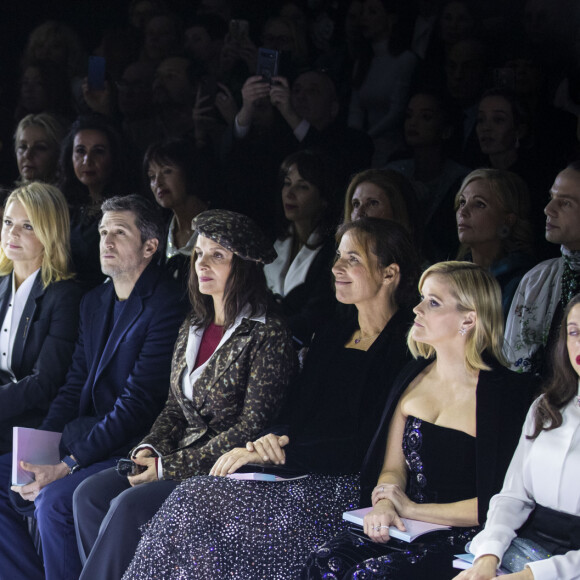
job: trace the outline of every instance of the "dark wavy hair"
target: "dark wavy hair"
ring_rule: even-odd
[[[384,268],[394,263],[399,266],[400,280],[395,292],[394,298],[397,306],[413,306],[417,300],[417,284],[420,272],[419,259],[413,242],[407,230],[401,225],[391,220],[367,217],[355,221],[342,224],[337,230],[336,237],[337,244],[345,234],[350,231],[354,233],[356,242],[360,244],[364,256],[368,257],[371,253],[377,257],[379,268]]]
[[[74,122],[68,134],[62,144],[59,164],[60,170],[60,178],[59,187],[65,196],[69,204],[73,206],[80,206],[90,202],[88,188],[79,181],[75,174],[72,160],[73,154],[74,138],[82,130],[93,130],[98,131],[106,135],[110,146],[112,167],[110,179],[103,192],[104,199],[117,195],[125,195],[136,191],[134,178],[135,174],[134,168],[134,158],[130,153],[130,147],[125,141],[119,132],[110,122],[107,118],[101,115],[94,114],[80,117]]]
[[[573,307],[580,304],[580,294],[576,294],[570,301],[565,309],[559,331],[557,342],[551,354],[552,364],[552,373],[549,381],[544,388],[544,393],[536,407],[534,417],[534,432],[526,438],[535,439],[544,430],[548,431],[560,427],[563,421],[562,410],[578,393],[578,376],[570,361],[567,345],[567,327],[568,317]]]
[[[287,156],[281,164],[279,175],[281,189],[285,177],[292,166],[296,166],[298,172],[302,178],[317,188],[321,198],[327,202],[327,206],[320,216],[317,226],[326,232],[331,233],[335,228],[338,222],[342,192],[345,184],[342,169],[335,159],[323,152],[314,150],[301,150]],[[287,220],[280,237],[284,238],[287,234]]]
[[[171,139],[151,144],[146,151],[143,162],[143,178],[148,192],[150,191],[148,175],[149,165],[153,163],[178,167],[184,174],[186,185],[186,191],[188,195],[194,195],[200,199],[206,201],[210,199],[210,178],[207,164],[193,143],[186,139]]]
[[[224,305],[224,330],[230,328],[243,310],[247,308],[249,317],[266,313],[268,302],[267,284],[263,269],[263,264],[249,260],[245,260],[234,254],[232,258],[230,272],[225,286],[223,299]],[[195,269],[196,253],[191,254],[190,273],[188,287],[189,296],[192,307],[192,321],[194,326],[207,327],[214,319],[215,314],[212,296],[200,293],[197,274]]]

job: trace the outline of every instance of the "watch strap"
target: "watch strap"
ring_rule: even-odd
[[[62,458],[61,462],[63,462],[69,469],[69,475],[71,475],[80,468],[80,466],[77,461],[70,456],[66,456]]]

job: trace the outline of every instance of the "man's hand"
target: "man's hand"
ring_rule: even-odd
[[[34,501],[42,489],[49,484],[68,475],[69,471],[68,466],[61,462],[55,465],[36,465],[21,461],[20,464],[22,468],[34,474],[35,481],[23,486],[12,486],[11,489],[21,495],[25,500]]]

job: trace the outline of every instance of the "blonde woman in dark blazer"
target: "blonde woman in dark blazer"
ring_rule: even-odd
[[[71,361],[78,328],[79,305],[81,297],[81,287],[71,279],[73,275],[70,270],[69,213],[65,198],[56,187],[34,181],[13,191],[6,201],[3,220],[0,253],[0,454],[12,451],[12,426],[38,427],[64,379]]]
[[[267,290],[262,264],[271,262],[275,256],[274,250],[251,220],[243,215],[223,210],[210,210],[199,215],[191,222],[196,235],[189,287],[192,311],[181,328],[174,351],[168,402],[148,434],[132,453],[136,474],[122,480],[114,470],[107,470],[88,479],[77,489],[74,500],[75,520],[82,559],[86,561],[81,578],[120,578],[131,559],[140,538],[140,526],[148,521],[179,482],[191,476],[207,474],[220,455],[234,447],[244,445],[274,420],[281,406],[287,386],[295,371],[295,355],[290,332],[281,320],[267,312]]]

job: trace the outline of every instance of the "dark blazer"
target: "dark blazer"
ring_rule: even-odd
[[[164,276],[162,268],[150,263],[138,280],[123,308],[116,323],[112,325],[112,312],[116,296],[113,283],[107,282],[89,292],[81,302],[79,338],[76,345],[70,370],[41,427],[46,430],[59,431],[80,423],[91,426],[83,432],[79,428],[79,437],[67,446],[82,467],[112,456],[125,454],[149,428],[160,411],[167,397],[172,351],[179,327],[185,315],[185,305],[179,300],[180,292],[178,284]]]
[[[182,390],[182,375],[186,367],[186,352],[191,321],[189,317],[183,324],[175,348],[171,374],[171,385],[167,404],[142,443],[153,446],[162,456],[163,474],[164,479],[184,479],[193,475],[206,474],[220,456],[234,447],[244,446],[247,441],[255,439],[261,430],[272,421],[279,411],[286,393],[286,389],[297,368],[296,356],[288,327],[275,317],[267,316],[265,322],[244,318],[229,338],[214,354],[194,384],[192,402],[185,397]]]
[[[54,282],[44,289],[40,273],[35,280],[21,317],[12,352],[11,366],[16,382],[4,371],[0,371],[0,452],[11,452],[12,426],[37,427],[41,422],[64,379],[70,365],[78,330],[79,306],[82,295],[81,285],[71,280]],[[11,296],[12,275],[0,277],[0,324],[4,319]]]
[[[354,371],[354,377],[339,387],[330,377],[338,358],[344,356],[345,345],[359,327],[356,308],[351,306],[342,310],[342,315],[337,317],[316,335],[307,355],[303,370],[293,386],[291,395],[280,418],[280,423],[287,423],[287,429],[275,428],[276,432],[290,434],[290,443],[286,448],[286,465],[294,469],[310,472],[333,474],[359,472],[364,457],[379,422],[383,408],[400,371],[411,358],[406,343],[406,337],[414,316],[409,310],[402,308],[396,312],[361,360],[361,364]]]
[[[281,299],[281,307],[295,340],[299,341],[299,346],[308,346],[314,333],[330,320],[336,306],[332,280],[333,280],[331,268],[336,254],[336,244],[333,238],[328,238],[323,244],[320,250],[313,260],[303,283],[292,289],[286,296]]]
[[[476,393],[476,482],[478,502],[478,519],[480,524],[484,523],[491,497],[501,489],[506,472],[518,442],[526,415],[537,389],[538,381],[533,377],[512,372],[490,357],[485,357],[485,361],[493,370],[480,372]],[[396,385],[387,401],[380,426],[374,437],[364,462],[361,477],[361,505],[371,505],[370,496],[382,469],[390,421],[399,399],[412,380],[427,366],[434,361],[431,359],[419,359],[410,363],[401,371]]]

